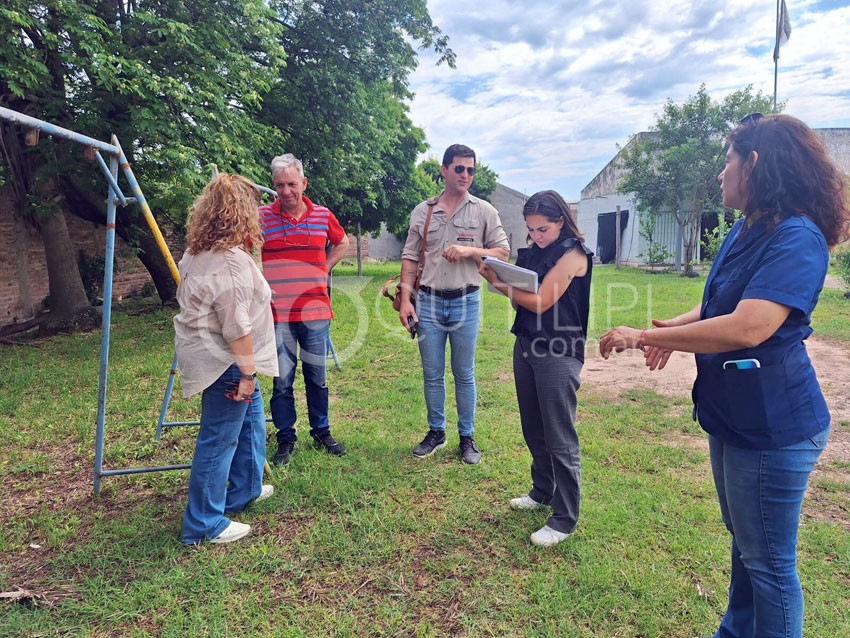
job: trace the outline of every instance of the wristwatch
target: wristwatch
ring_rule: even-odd
[[[243,379],[251,380],[255,380],[257,377],[257,372],[255,371],[249,374],[242,373],[242,375],[241,375]]]

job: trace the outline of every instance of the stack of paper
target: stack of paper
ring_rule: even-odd
[[[485,264],[495,272],[501,281],[515,288],[526,291],[536,293],[538,289],[538,277],[537,272],[508,263],[493,257],[485,256],[482,259]],[[491,291],[496,291],[491,287]]]

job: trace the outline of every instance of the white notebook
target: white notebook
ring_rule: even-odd
[[[482,258],[483,262],[497,274],[500,280],[509,285],[518,289],[530,292],[536,293],[538,289],[538,277],[537,273],[531,270],[517,266],[490,256],[486,256]],[[491,287],[491,291],[496,291]]]

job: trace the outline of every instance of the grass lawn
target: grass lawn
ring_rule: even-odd
[[[70,335],[0,347],[0,474],[5,490],[0,509],[0,592],[27,590],[36,596],[29,604],[0,600],[0,633],[4,636],[526,636],[691,638],[712,633],[725,606],[729,539],[719,519],[702,433],[690,418],[690,401],[632,389],[615,398],[580,391],[579,424],[583,455],[583,502],[577,534],[554,549],[534,548],[527,537],[545,521],[545,512],[512,512],[506,502],[529,489],[529,456],[520,433],[511,367],[511,311],[503,297],[487,293],[477,359],[479,395],[476,437],[485,456],[480,466],[464,466],[458,458],[456,429],[449,427],[449,446],[429,459],[416,460],[409,453],[426,432],[418,352],[379,291],[385,279],[398,271],[398,264],[367,265],[362,279],[347,265],[335,273],[333,339],[342,369],[329,368],[332,429],[350,452],[338,459],[310,447],[305,424],[290,466],[267,477],[276,494],[236,519],[253,524],[250,537],[229,546],[184,547],[179,541],[188,472],[177,471],[104,478],[100,496],[91,494],[97,400],[99,333]],[[194,442],[194,428],[169,428],[158,443],[152,440],[173,353],[172,308],[141,314],[115,311],[112,333],[104,467],[108,469],[188,462]],[[841,522],[807,515],[801,530],[801,571],[807,598],[807,637],[850,637],[850,513]],[[649,317],[670,317],[697,304],[704,280],[597,267],[594,276],[591,344],[610,324],[646,325]],[[848,301],[826,293],[814,322],[819,333],[848,342]],[[198,401],[184,401],[175,391],[168,418],[197,418]],[[261,380],[268,398],[271,380]]]

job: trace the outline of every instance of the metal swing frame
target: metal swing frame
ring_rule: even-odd
[[[110,144],[4,107],[0,107],[0,119],[85,146],[87,155],[95,160],[108,185],[103,299],[95,452],[93,475],[93,491],[97,496],[100,492],[103,477],[186,469],[191,468],[191,464],[184,464],[103,470],[103,460],[106,418],[106,396],[108,381],[108,366],[111,326],[112,296],[117,206],[140,205],[145,219],[168,266],[175,283],[180,284],[179,271],[142,191],[116,136],[112,135]],[[176,353],[173,360],[155,433],[155,440],[159,441],[164,427],[198,425],[201,421],[168,422],[166,418],[177,369]],[[119,168],[133,194],[129,197],[125,196],[118,183]],[[329,336],[328,347],[338,371],[341,366]],[[261,186],[262,191],[275,195],[275,191]],[[108,155],[108,165],[102,154]]]
[[[151,211],[146,199],[116,136],[112,135],[110,144],[4,107],[0,107],[0,119],[43,132],[53,137],[65,139],[84,146],[87,150],[87,155],[94,158],[108,185],[103,299],[95,454],[93,477],[93,492],[99,495],[102,477],[189,468],[190,464],[104,470],[103,464],[106,412],[109,350],[110,342],[116,218],[117,205],[124,207],[131,204],[137,204],[141,206],[145,219],[167,263],[175,282],[179,283],[179,272]],[[132,192],[132,197],[125,196],[118,183],[119,168]],[[101,154],[108,155],[108,163]]]

